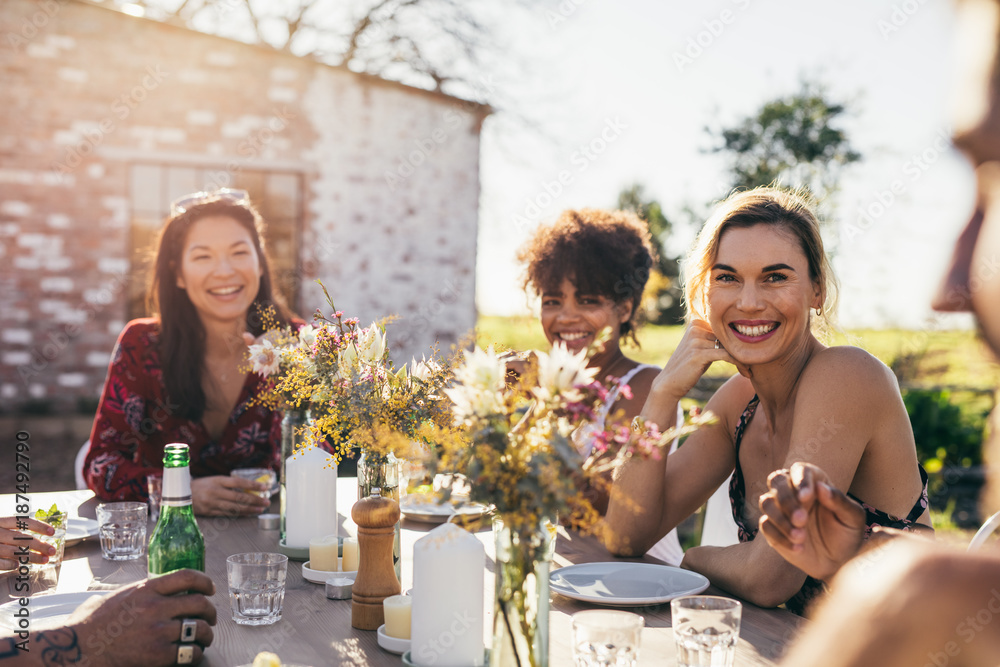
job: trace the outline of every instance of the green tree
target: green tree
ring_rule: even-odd
[[[785,187],[807,187],[820,203],[829,207],[830,197],[836,193],[843,168],[861,159],[861,154],[851,146],[847,133],[838,126],[848,112],[847,106],[832,100],[821,87],[803,83],[799,92],[767,102],[756,111],[730,127],[705,129],[718,142],[708,152],[727,154],[733,188],[746,189],[777,182]]]
[[[664,242],[674,226],[665,215],[658,201],[651,199],[645,199],[643,185],[634,184],[620,191],[616,208],[633,212],[648,224],[658,260],[648,280],[643,298],[643,304],[648,320],[657,324],[678,324],[683,322],[682,291],[679,278],[679,257],[668,257],[664,249]]]

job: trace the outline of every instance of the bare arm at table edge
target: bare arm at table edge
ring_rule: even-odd
[[[683,446],[666,460],[630,458],[615,473],[606,520],[601,530],[605,544],[613,554],[624,556],[642,554],[703,503],[733,469],[732,441],[727,432],[729,426],[723,417],[719,423],[706,427],[691,435]],[[664,430],[675,425],[678,404],[715,360],[736,363],[724,349],[716,348],[717,340],[708,322],[694,320],[687,328],[680,342],[660,373],[654,378],[640,416]],[[728,383],[709,402],[707,408],[720,416],[727,414],[724,408],[732,398],[726,390]],[[670,488],[671,503],[665,502]],[[688,475],[678,475],[676,471],[688,471]]]
[[[752,397],[752,388],[747,395],[749,383],[737,376],[720,388],[705,407],[719,417],[719,422],[704,427],[689,436],[684,445],[667,457],[666,463],[661,459],[630,458],[616,471],[603,535],[605,544],[613,554],[627,557],[644,553],[679,523],[698,509],[733,470],[734,463],[731,425],[724,405]],[[651,392],[642,413],[643,417],[663,428],[674,425],[678,400],[671,398],[662,399]]]
[[[833,580],[830,594],[782,661],[782,666],[839,667],[912,667],[916,665],[996,665],[1000,649],[1000,623],[996,622],[1000,607],[1000,558],[996,553],[965,554],[936,546],[926,540],[899,538],[884,548],[861,556],[847,564]]]
[[[146,579],[122,588],[109,595],[92,597],[71,615],[65,626],[42,631],[30,630],[18,635],[0,637],[0,664],[21,667],[64,665],[131,667],[158,667],[176,664],[182,619],[196,620],[193,664],[200,663],[206,649],[214,640],[215,606],[204,596],[215,594],[214,584],[205,574],[191,570],[183,570],[151,579]],[[108,630],[111,626],[119,630],[112,636]]]

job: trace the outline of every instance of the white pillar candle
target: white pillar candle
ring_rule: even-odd
[[[309,545],[310,564],[309,568],[313,570],[333,572],[338,571],[339,552],[339,543],[338,536],[336,534],[320,537],[311,538]]]
[[[359,562],[359,546],[356,538],[345,538],[343,541],[342,553],[343,551],[343,571],[348,572],[357,571]]]
[[[442,667],[479,666],[484,664],[484,599],[485,549],[475,536],[453,524],[447,523],[437,527],[414,544],[413,566],[411,658],[415,665]]]
[[[285,522],[287,547],[304,549],[309,547],[311,538],[338,534],[338,517],[336,503],[336,491],[337,471],[327,453],[318,447],[312,447],[296,453],[286,460],[286,493]]]
[[[388,597],[383,601],[385,622],[385,633],[391,637],[409,640],[411,636],[411,597],[404,595],[394,595]]]

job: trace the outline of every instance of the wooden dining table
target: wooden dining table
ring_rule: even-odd
[[[287,663],[317,667],[330,665],[401,666],[401,657],[378,647],[376,632],[357,630],[351,626],[351,601],[327,599],[324,586],[303,579],[301,562],[289,560],[282,619],[271,626],[238,626],[232,619],[228,597],[226,557],[239,552],[278,552],[278,530],[259,530],[257,518],[198,517],[206,544],[206,572],[213,580],[217,591],[212,599],[219,611],[215,637],[201,664],[216,667],[248,666],[259,651],[273,651]],[[45,594],[113,589],[147,577],[147,558],[122,562],[104,561],[96,536],[66,549],[57,586]],[[768,666],[776,663],[804,620],[782,609],[762,609],[744,601],[741,632],[736,653],[736,666]],[[669,603],[627,609],[644,616],[638,665],[676,665]],[[596,606],[551,593],[549,622],[550,664],[556,666],[572,665],[571,615]],[[593,537],[559,527],[552,569],[578,563],[618,561]],[[31,494],[32,511],[56,502],[73,517],[94,518],[97,502],[87,490]],[[486,549],[484,641],[491,644],[494,588],[493,566],[494,542],[490,526],[486,523],[474,533]],[[402,525],[402,590],[412,587],[412,556],[414,542],[435,526],[403,518]],[[356,478],[339,478],[337,492],[341,535],[356,535],[356,527],[350,517],[350,508],[357,499]],[[0,495],[0,515],[12,514],[14,495]],[[728,595],[710,586],[705,594]],[[627,559],[634,562],[658,562],[651,558]],[[271,511],[277,512],[277,495]]]

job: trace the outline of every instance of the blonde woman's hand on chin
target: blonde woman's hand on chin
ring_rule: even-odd
[[[708,322],[695,318],[687,328],[680,342],[661,372],[653,382],[649,395],[679,400],[687,394],[715,361],[724,361],[736,365],[741,374],[748,377],[749,370],[732,358],[725,349],[717,345],[718,339]]]

